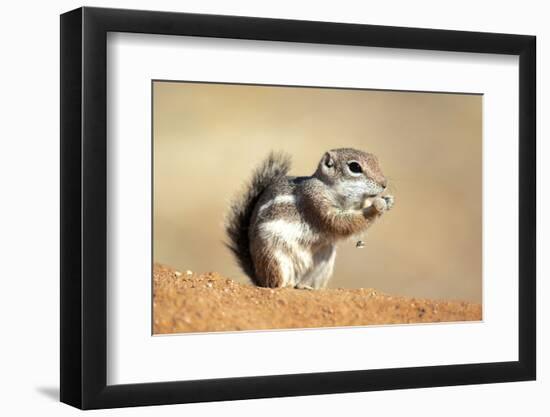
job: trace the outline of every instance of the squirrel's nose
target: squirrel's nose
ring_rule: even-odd
[[[383,179],[378,183],[384,188],[388,187],[387,186],[387,179],[385,178]]]

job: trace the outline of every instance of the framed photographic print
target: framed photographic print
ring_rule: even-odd
[[[61,401],[85,409],[533,380],[536,374],[535,37],[531,36],[226,16],[93,8],[81,8],[61,15]]]

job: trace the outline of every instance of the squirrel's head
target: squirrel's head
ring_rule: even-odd
[[[387,181],[380,168],[377,157],[375,155],[358,150],[349,148],[341,148],[328,151],[323,156],[314,175],[317,178],[329,186],[334,193],[335,200],[344,208],[359,207],[363,204],[366,198],[378,195],[384,191],[387,185]]]

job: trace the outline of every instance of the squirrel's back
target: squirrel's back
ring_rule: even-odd
[[[244,272],[253,280],[255,279],[255,271],[250,249],[249,229],[255,208],[263,192],[272,184],[283,177],[285,177],[290,169],[291,164],[291,160],[289,155],[282,153],[276,153],[272,152],[255,170],[250,181],[240,196],[235,199],[231,204],[225,227],[229,240],[227,245],[233,253]]]

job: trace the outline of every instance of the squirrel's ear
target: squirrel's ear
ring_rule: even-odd
[[[331,152],[326,152],[323,158],[323,163],[326,167],[331,168],[334,166],[334,161],[333,156],[329,153]]]

